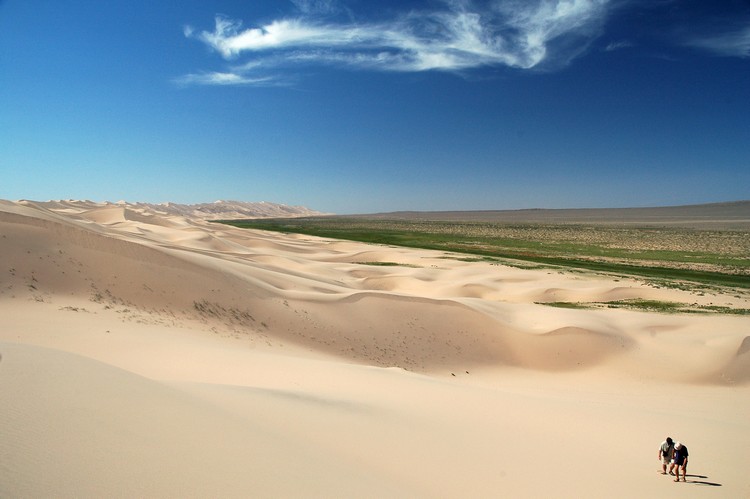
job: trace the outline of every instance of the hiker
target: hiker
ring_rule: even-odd
[[[674,481],[679,483],[680,475],[680,471],[682,471],[683,482],[686,482],[686,470],[688,462],[688,450],[686,446],[680,442],[676,442],[674,446],[674,455],[673,460],[675,471],[676,476]]]
[[[669,471],[671,472],[671,464],[674,452],[674,448],[673,441],[671,437],[667,437],[665,441],[661,443],[658,453],[658,459],[662,461],[662,474],[666,475],[668,466],[670,467]]]

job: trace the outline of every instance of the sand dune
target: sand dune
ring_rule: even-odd
[[[567,309],[544,305],[553,302],[602,302],[635,298],[750,308],[748,294],[658,289],[632,279],[462,261],[450,254],[237,229],[140,205],[64,201],[43,203],[0,201],[0,398],[1,457],[0,496],[303,497],[593,497],[750,495],[741,453],[750,443],[750,321],[743,315],[662,314],[602,307]],[[657,474],[656,447],[668,433],[690,445],[693,483],[676,484]]]

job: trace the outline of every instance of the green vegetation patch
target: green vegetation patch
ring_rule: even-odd
[[[391,267],[396,266],[414,268],[421,268],[420,266],[416,265],[403,263],[383,261],[373,261],[369,262],[363,261],[358,262],[354,262],[354,263],[362,265],[376,266],[380,266]]]
[[[574,309],[590,309],[595,308],[592,304],[580,302],[535,302],[535,304],[543,305],[557,308]]]
[[[639,277],[667,283],[687,282],[703,285],[750,289],[750,233],[739,231],[704,231],[688,229],[556,224],[510,224],[506,223],[413,221],[336,217],[314,217],[310,218],[241,220],[221,222],[239,227],[309,235],[387,245],[439,250],[467,254],[466,261],[519,262],[541,266],[554,266]]]
[[[733,308],[724,306],[691,304],[675,302],[640,299],[631,299],[627,300],[623,300],[599,302],[535,302],[539,304],[558,308],[579,309],[607,308],[626,309],[667,314],[688,313],[693,313],[743,315],[750,315],[750,309]]]
[[[693,312],[698,310],[699,306],[692,306],[681,303],[655,300],[637,299],[630,299],[628,300],[622,300],[597,303],[610,308],[624,308],[651,312],[666,313],[676,313]]]

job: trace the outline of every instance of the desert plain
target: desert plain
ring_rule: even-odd
[[[668,313],[607,307],[560,308],[548,304],[639,299],[750,310],[748,289],[656,287],[641,279],[561,268],[532,268],[463,259],[450,253],[237,228],[194,217],[126,203],[0,201],[0,497],[402,497],[407,498],[531,497],[750,497],[747,450],[750,446],[750,315],[725,313]],[[686,444],[690,451],[687,483],[676,483],[659,473],[658,446],[667,435]]]

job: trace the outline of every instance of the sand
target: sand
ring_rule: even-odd
[[[656,289],[634,279],[545,269],[533,270],[460,260],[451,254],[239,229],[123,203],[0,201],[0,497],[750,497],[746,452],[750,445],[750,318],[740,315],[650,313],[619,309],[559,309],[542,304],[555,301],[599,301],[639,298],[750,308],[748,294]],[[657,446],[668,435],[687,444],[691,453],[687,484],[658,474]],[[394,262],[400,265],[376,266],[373,262]]]

